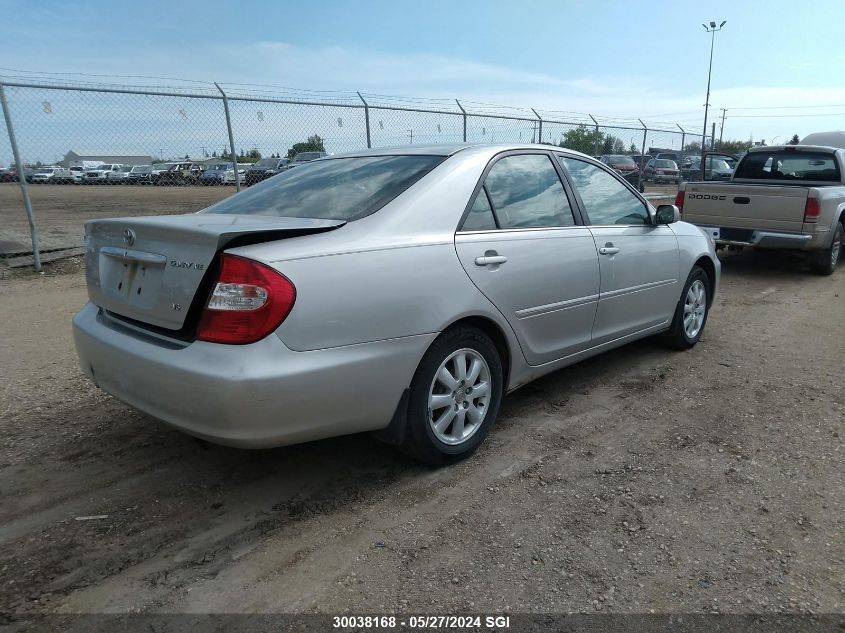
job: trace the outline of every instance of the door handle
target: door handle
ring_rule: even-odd
[[[476,257],[474,261],[477,266],[497,265],[507,262],[507,257],[499,255],[493,255],[491,256],[484,256]]]
[[[599,253],[603,255],[614,255],[620,252],[620,248],[616,247],[611,247],[606,246],[599,249]]]

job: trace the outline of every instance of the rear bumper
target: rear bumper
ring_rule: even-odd
[[[221,444],[250,448],[281,446],[333,436],[380,429],[387,426],[425,350],[436,335],[429,334],[307,352],[293,352],[274,334],[256,343],[242,346],[195,342],[182,347],[136,331],[101,314],[99,308],[89,303],[73,319],[74,340],[83,372],[102,389],[131,406],[192,435]]]
[[[775,249],[808,250],[822,247],[822,234],[792,233],[764,230],[749,230],[748,238],[738,239],[731,239],[721,236],[723,228],[715,226],[699,225],[701,229],[712,235],[711,231],[719,231],[720,237],[714,237],[715,243],[720,245],[737,246],[751,246],[760,248]]]

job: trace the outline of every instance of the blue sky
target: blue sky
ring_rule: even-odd
[[[302,89],[355,91],[426,98],[458,97],[481,102],[620,117],[636,117],[667,123],[677,121],[700,135],[710,40],[700,23],[727,20],[726,28],[716,36],[711,105],[728,109],[725,137],[782,139],[819,130],[845,128],[845,51],[842,35],[845,24],[845,0],[804,3],[784,0],[746,1],[727,3],[597,1],[385,1],[381,0],[286,2],[185,2],[142,0],[121,3],[0,0],[2,68],[32,71],[169,77],[276,85]]]

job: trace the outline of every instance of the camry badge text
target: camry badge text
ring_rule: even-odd
[[[204,270],[204,264],[199,264],[192,262],[177,260],[170,260],[170,266],[185,269]]]

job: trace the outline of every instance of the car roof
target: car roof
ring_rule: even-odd
[[[483,144],[477,143],[468,143],[464,144],[448,144],[417,146],[399,146],[362,150],[329,156],[318,160],[327,160],[341,158],[375,156],[424,155],[448,157],[460,153],[486,153],[492,156],[506,151],[521,150],[535,150],[554,151],[588,158],[592,161],[597,161],[594,157],[577,151],[549,144],[515,143]]]

